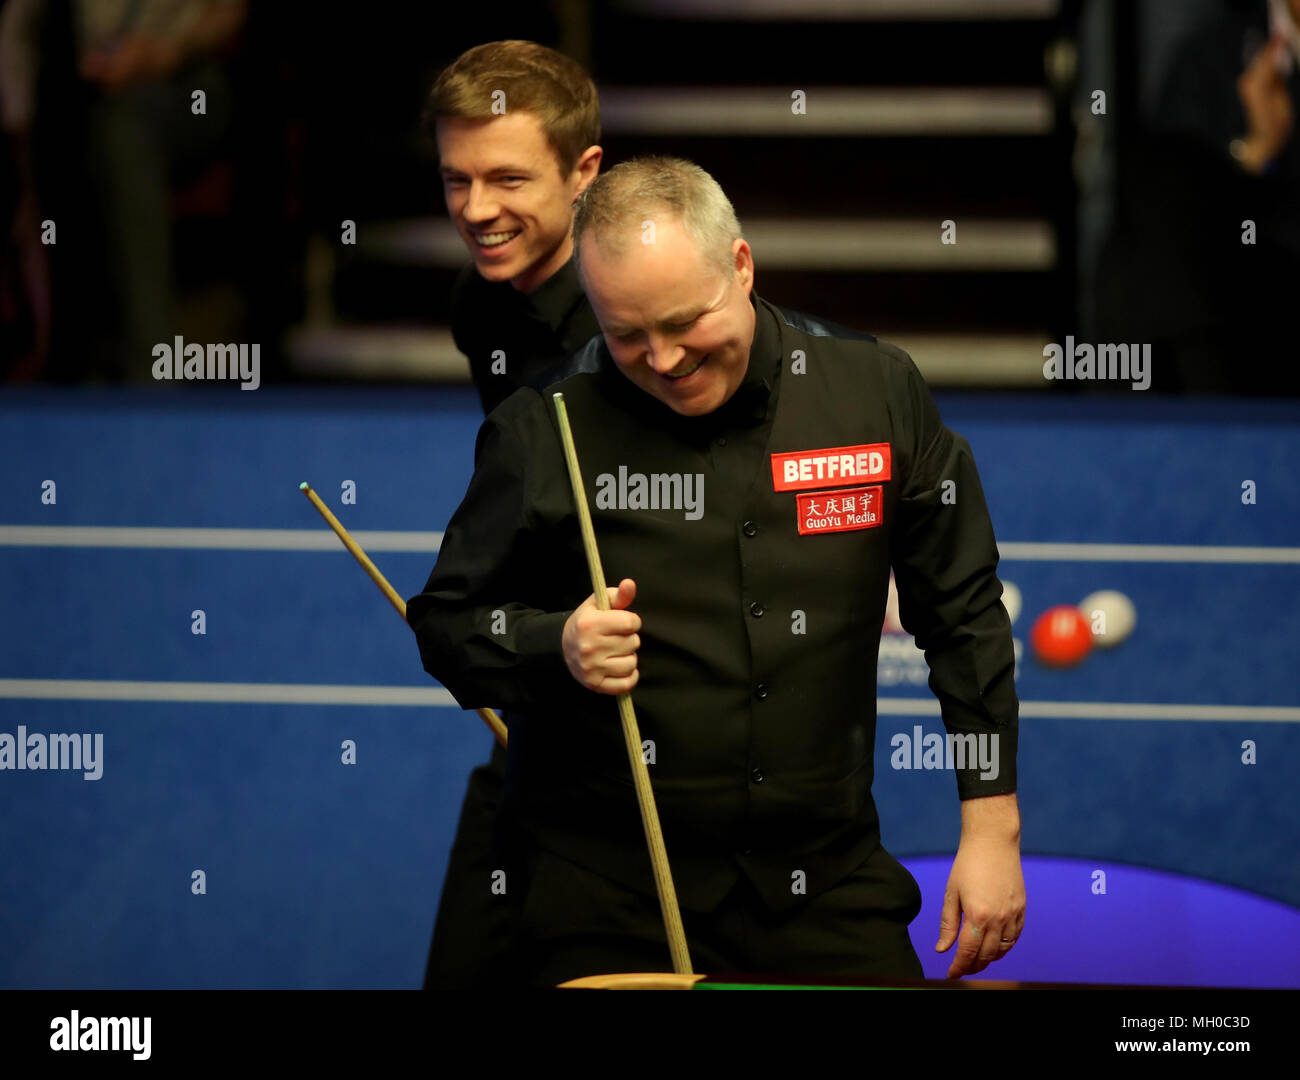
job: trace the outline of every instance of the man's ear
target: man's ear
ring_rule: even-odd
[[[573,172],[578,175],[578,185],[575,194],[575,201],[594,181],[598,174],[603,155],[603,148],[596,144],[587,148],[579,158],[575,165]]]
[[[754,272],[754,266],[751,249],[747,242],[744,238],[737,238],[732,245],[735,271],[743,287],[747,290],[752,287]]]

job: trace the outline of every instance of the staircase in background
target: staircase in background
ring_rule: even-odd
[[[1046,61],[1060,34],[1056,0],[628,0],[588,8],[591,21],[575,39],[594,43],[587,61],[601,91],[606,166],[638,154],[661,153],[691,158],[715,176],[732,199],[755,256],[757,289],[766,299],[877,334],[906,348],[933,386],[1041,387],[1042,346],[1072,326],[1074,299],[1074,190],[1069,169],[1073,139],[1065,106],[1046,81]],[[323,241],[310,254],[308,321],[289,336],[290,363],[304,377],[460,381],[469,374],[446,329],[448,291],[467,255],[446,216],[413,215],[358,223],[358,247],[342,259]],[[940,243],[943,221],[955,222],[956,244]],[[790,109],[794,90],[805,94],[805,114]]]

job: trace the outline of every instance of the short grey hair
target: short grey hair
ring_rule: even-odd
[[[683,159],[664,156],[649,156],[631,159],[600,175],[579,199],[574,220],[574,253],[581,270],[579,254],[583,237],[589,230],[602,251],[619,257],[625,253],[634,238],[641,240],[644,220],[665,216],[680,223],[707,261],[729,280],[735,273],[732,243],[743,235],[735,210],[716,180],[698,165]]]

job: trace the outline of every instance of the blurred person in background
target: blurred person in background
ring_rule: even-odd
[[[1300,394],[1296,367],[1278,351],[1289,349],[1292,295],[1300,274],[1300,143],[1294,132],[1300,94],[1300,0],[1226,0],[1185,35],[1159,85],[1145,131],[1121,152],[1126,162],[1120,202],[1129,208],[1102,257],[1098,280],[1099,340],[1117,342],[1153,341],[1153,388],[1159,391],[1202,393]]]
[[[16,208],[10,228],[24,279],[21,291],[31,313],[30,352],[12,375],[25,378],[40,373],[57,381],[98,378],[151,381],[152,347],[175,336],[171,196],[177,184],[195,177],[217,154],[230,127],[230,88],[218,57],[236,38],[247,17],[247,0],[9,0],[0,13],[0,105],[17,177]],[[54,222],[56,243],[42,244],[42,220]],[[205,93],[204,112],[194,112],[194,91]]]

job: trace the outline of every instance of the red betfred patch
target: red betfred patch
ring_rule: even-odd
[[[840,532],[877,527],[882,523],[881,486],[873,486],[804,493],[796,496],[798,532],[802,535]]]
[[[891,477],[891,448],[888,442],[771,454],[772,477],[775,491],[793,491],[832,486],[888,481]]]

